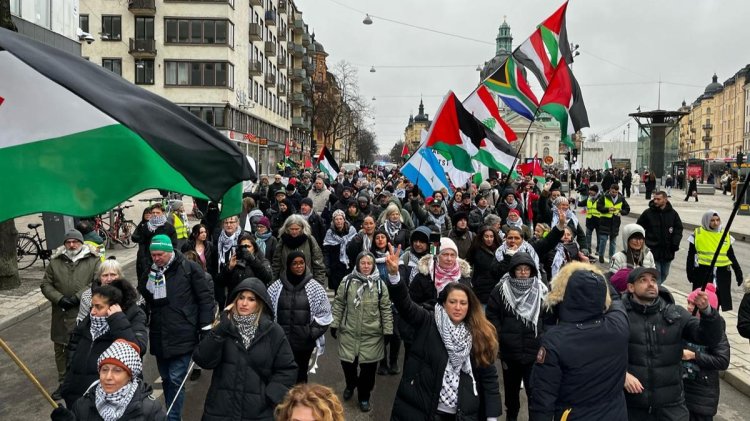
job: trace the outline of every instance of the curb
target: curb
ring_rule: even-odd
[[[733,368],[730,365],[730,368],[724,372],[722,376],[721,376],[724,380],[738,391],[746,396],[750,396],[750,376],[744,370]]]
[[[732,232],[732,236],[738,241],[750,243],[750,234],[734,232]],[[686,230],[693,230],[700,226],[695,224],[684,222],[683,220],[683,228]],[[623,217],[636,219],[636,220],[640,217],[641,213],[631,212],[627,215],[624,215]]]

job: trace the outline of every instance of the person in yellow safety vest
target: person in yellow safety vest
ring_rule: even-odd
[[[188,221],[184,211],[184,206],[183,202],[179,200],[174,200],[171,205],[171,211],[168,220],[175,228],[177,241],[177,249],[181,250],[182,246],[186,243],[189,237],[188,231],[189,231]]]
[[[588,189],[588,195],[586,203],[586,247],[592,255],[594,251],[592,241],[594,230],[598,233],[599,219],[599,213],[596,208],[596,204],[600,196],[599,193],[599,187],[592,183]]]
[[[604,263],[605,247],[609,239],[609,257],[610,261],[616,250],[616,240],[618,235],[621,222],[621,216],[629,215],[630,211],[629,205],[625,199],[619,192],[619,184],[613,183],[609,188],[607,192],[598,199],[596,208],[599,214],[599,225],[597,229],[597,248],[600,263]]]
[[[105,239],[100,236],[93,228],[93,225],[89,219],[83,219],[78,222],[75,228],[82,233],[84,240],[84,244],[88,246],[91,251],[98,252],[101,261],[104,262],[106,258],[105,255],[106,248],[105,247]]]
[[[714,210],[708,210],[702,217],[701,226],[696,228],[688,240],[689,246],[687,257],[686,268],[688,279],[693,285],[693,289],[701,288],[705,282],[716,284],[716,291],[722,311],[732,310],[731,281],[730,265],[734,272],[738,286],[742,285],[744,279],[741,267],[734,253],[732,246],[734,239],[728,232],[724,243],[719,244],[723,231],[720,215]],[[714,254],[718,247],[719,255],[716,261],[713,275],[709,270]]]

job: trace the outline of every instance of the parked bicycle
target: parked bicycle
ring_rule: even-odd
[[[106,248],[111,249],[116,243],[126,248],[132,248],[137,245],[132,239],[132,235],[136,228],[136,224],[131,220],[125,219],[124,210],[133,207],[133,205],[126,206],[120,206],[115,208],[110,211],[112,216],[112,224],[109,223],[109,216],[105,217],[98,215],[94,217],[94,230],[104,239]]]
[[[34,230],[33,236],[31,232],[19,233],[17,241],[17,263],[19,271],[31,267],[40,257],[46,269],[46,262],[50,260],[53,251],[46,248],[46,239],[41,237],[37,229],[43,225],[40,222],[26,225],[30,230]]]

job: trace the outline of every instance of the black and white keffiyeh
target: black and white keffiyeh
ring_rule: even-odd
[[[258,325],[258,313],[253,313],[248,315],[244,315],[234,314],[232,317],[239,332],[242,339],[243,344],[245,348],[249,348],[250,345],[255,336]]]
[[[467,373],[472,379],[474,394],[477,395],[476,384],[473,374],[470,357],[472,346],[472,336],[468,329],[463,321],[457,324],[452,322],[442,305],[435,305],[435,321],[442,340],[448,354],[448,362],[443,375],[442,384],[439,395],[439,402],[450,408],[456,408],[458,403],[458,392],[460,376],[461,371]]]
[[[332,227],[327,231],[323,242],[323,246],[331,245],[332,246],[340,246],[339,252],[340,261],[349,266],[349,260],[348,255],[346,252],[346,246],[357,234],[356,230],[346,221],[345,229],[345,233],[338,232]]]
[[[91,321],[90,326],[90,332],[91,336],[94,341],[101,336],[109,331],[109,326],[107,322],[107,318],[103,316],[95,316],[91,315],[90,318]]]
[[[133,397],[138,387],[139,381],[138,377],[133,377],[133,380],[114,393],[106,393],[101,386],[98,380],[95,384],[95,404],[97,411],[104,421],[115,421],[120,419],[124,413]]]
[[[441,214],[437,216],[432,213],[433,212],[429,212],[427,213],[428,217],[428,225],[431,223],[438,227],[438,228],[442,230],[445,226],[446,222],[445,223],[446,213],[441,213]]]
[[[165,215],[162,215],[158,216],[152,216],[147,222],[147,227],[150,232],[155,232],[155,230],[159,227],[164,225],[167,221],[167,216]]]
[[[506,273],[500,280],[501,286],[501,291],[506,309],[510,311],[527,326],[532,327],[537,333],[537,324],[542,302],[547,297],[548,289],[538,276],[524,279],[512,277],[510,273]]]
[[[579,221],[575,213],[571,208],[566,211],[566,216],[567,222],[569,225],[572,221],[574,230],[577,230],[578,225]],[[553,218],[552,216],[552,221],[551,226],[553,227],[557,225],[559,221],[559,215],[556,207],[553,207],[552,212]]]
[[[535,266],[538,270],[539,266],[539,259],[537,254],[532,245],[525,241],[523,241],[519,247],[515,252],[512,252],[512,254],[519,252],[523,252],[527,253],[531,256],[535,263]],[[500,247],[496,250],[495,255],[497,261],[501,262],[504,260],[505,254],[509,254],[507,243],[503,242]]]
[[[227,235],[225,231],[221,230],[217,245],[218,253],[218,259],[219,265],[224,265],[226,258],[226,254],[230,249],[233,246],[237,244],[237,240],[241,231],[238,228],[231,236]]]
[[[400,220],[395,222],[388,220],[387,219],[381,228],[385,230],[387,234],[389,239],[394,239],[396,235],[397,235],[401,228],[402,224]]]

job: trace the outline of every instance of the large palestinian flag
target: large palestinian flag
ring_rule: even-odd
[[[95,64],[81,58],[39,43],[7,30],[0,29],[0,160],[3,164],[4,177],[0,178],[0,189],[5,199],[0,209],[0,221],[18,216],[45,211],[81,216],[100,213],[146,189],[159,188],[217,201],[228,191],[243,180],[257,178],[244,154],[219,132],[187,111],[165,99],[136,86]]]

